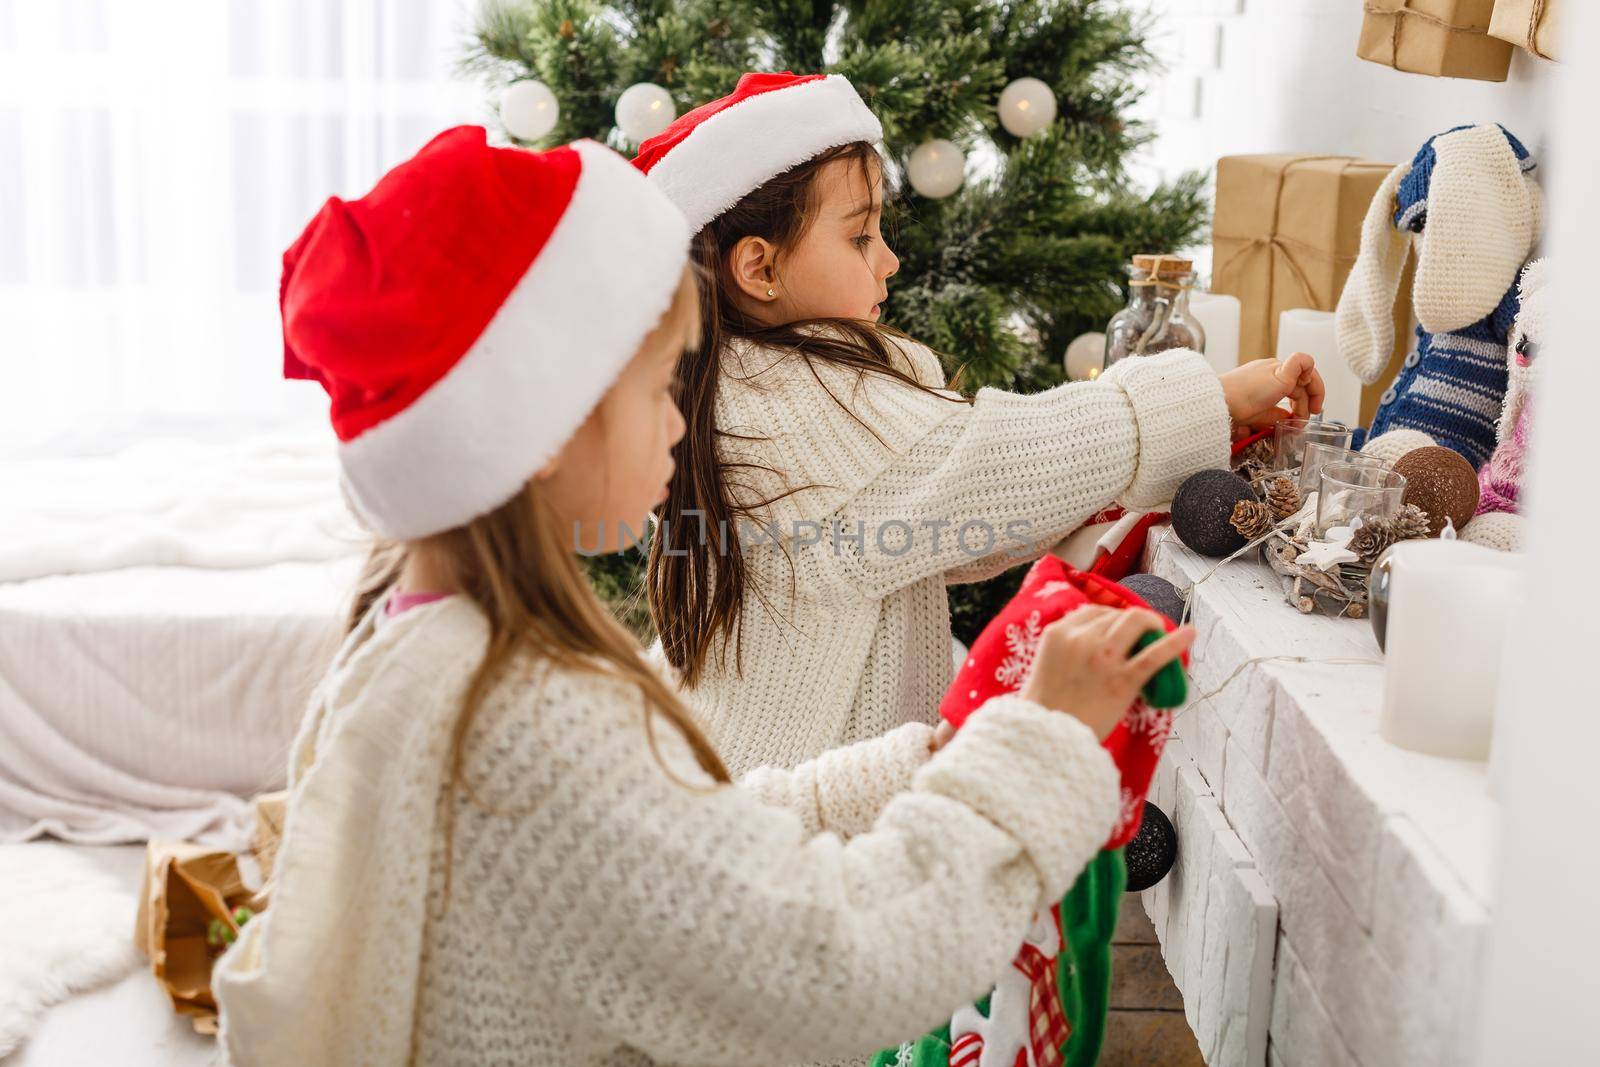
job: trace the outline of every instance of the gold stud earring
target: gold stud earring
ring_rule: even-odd
[[[769,287],[766,292],[767,297],[775,297],[775,292],[773,288]]]

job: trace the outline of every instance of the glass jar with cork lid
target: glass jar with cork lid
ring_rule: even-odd
[[[1205,344],[1204,328],[1189,310],[1189,294],[1196,278],[1191,260],[1173,255],[1136,254],[1127,268],[1130,295],[1128,305],[1111,319],[1106,330],[1105,366],[1109,367],[1124,358],[1152,354],[1175,348],[1186,348],[1203,353]]]

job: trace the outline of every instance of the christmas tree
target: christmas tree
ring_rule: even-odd
[[[1110,0],[859,0],[842,4],[817,0],[483,0],[465,65],[498,96],[517,81],[539,81],[554,98],[558,116],[537,147],[589,137],[631,154],[633,146],[617,126],[617,101],[629,87],[645,82],[663,88],[679,114],[726,93],[749,70],[839,73],[847,76],[884,125],[886,233],[901,262],[882,319],[946,354],[948,371],[964,391],[990,385],[1026,393],[1060,383],[1065,345],[1084,331],[1099,330],[1124,303],[1123,266],[1135,252],[1174,251],[1197,241],[1206,214],[1201,177],[1195,174],[1143,194],[1129,181],[1125,161],[1151,134],[1127,114],[1139,94],[1137,77],[1153,65],[1147,17]],[[937,198],[919,194],[907,178],[913,152],[936,139],[951,142],[966,156],[965,179],[955,193]],[[985,585],[951,588],[955,634],[969,643],[1021,582],[1021,567]],[[1019,79],[1040,79],[1056,102],[1056,118],[1024,139],[1005,129],[997,105],[1003,90]],[[642,633],[649,625],[637,596],[645,556],[632,552],[591,561],[596,585]]]

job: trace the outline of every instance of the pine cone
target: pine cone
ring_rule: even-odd
[[[1353,534],[1348,548],[1360,557],[1361,562],[1371,564],[1389,546],[1399,541],[1427,536],[1429,529],[1427,513],[1415,505],[1405,505],[1394,517],[1371,519]]]
[[[1379,519],[1365,524],[1353,534],[1348,545],[1349,550],[1357,555],[1363,563],[1371,563],[1392,542],[1387,530],[1387,521]]]
[[[1265,500],[1276,520],[1283,520],[1296,513],[1301,507],[1302,499],[1298,488],[1294,481],[1286,475],[1279,475],[1268,486]]]
[[[1253,540],[1265,534],[1274,524],[1273,517],[1268,505],[1257,501],[1241,500],[1236,503],[1229,522],[1237,532],[1248,540]]]
[[[1253,485],[1266,476],[1271,473],[1270,463],[1249,459],[1234,467],[1235,472]]]
[[[1427,512],[1415,504],[1405,504],[1391,521],[1394,531],[1394,540],[1398,541],[1425,537],[1429,536],[1430,526],[1430,518]]]
[[[1268,471],[1274,459],[1274,445],[1272,439],[1263,439],[1254,442],[1245,448],[1234,460],[1233,466],[1236,471],[1243,473],[1248,469],[1260,472]],[[1252,478],[1251,474],[1245,474],[1246,478]]]

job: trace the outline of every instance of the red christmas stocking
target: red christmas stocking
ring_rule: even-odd
[[[1035,563],[1014,598],[979,636],[940,707],[941,716],[958,728],[974,710],[992,697],[1018,690],[1032,665],[1044,627],[1083,605],[1097,604],[1119,608],[1149,608],[1141,598],[1104,576],[1079,570],[1049,555]],[[1121,774],[1122,813],[1105,847],[1112,850],[1124,846],[1137,830],[1144,797],[1171,726],[1172,710],[1148,708],[1140,699],[1104,742]],[[1160,516],[1147,515],[1146,531]],[[1162,619],[1168,632],[1176,627]]]
[[[1148,708],[1140,699],[1103,743],[1119,769],[1121,792],[1121,813],[1104,847],[1059,904],[1038,915],[1016,959],[988,998],[955,1013],[950,1024],[920,1039],[877,1054],[873,1067],[968,1067],[1002,1063],[1010,1067],[1088,1067],[1097,1060],[1103,1035],[1110,970],[1110,945],[1125,877],[1119,850],[1137,833],[1151,778],[1171,729],[1172,710]],[[1139,569],[1151,527],[1168,519],[1166,513],[1131,514],[1113,506],[1095,515],[1062,546],[1068,556],[1088,566],[1084,571],[1049,555],[1035,563],[1014,598],[979,636],[941,704],[940,715],[957,727],[990,697],[1016,691],[1030,670],[1044,626],[1088,603],[1124,608],[1150,606],[1116,582]],[[1250,446],[1269,437],[1269,428],[1234,444],[1236,462]]]

